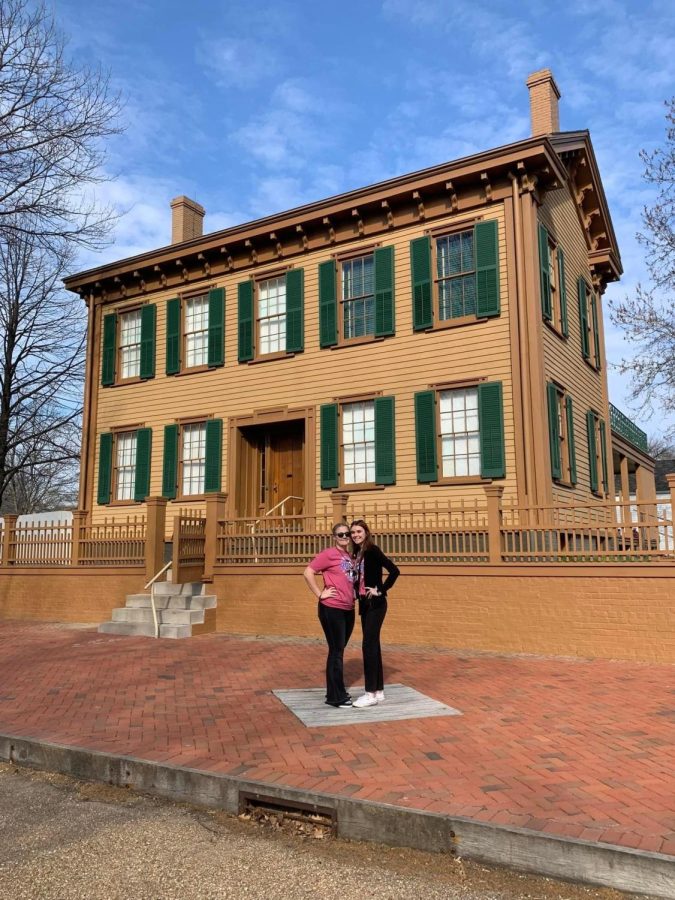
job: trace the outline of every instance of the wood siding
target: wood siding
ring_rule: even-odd
[[[478,378],[502,381],[503,393],[506,467],[505,496],[516,494],[509,324],[509,280],[503,204],[496,203],[476,209],[476,215],[498,221],[501,316],[485,321],[422,333],[413,333],[409,240],[424,234],[424,222],[380,236],[378,244],[395,247],[395,335],[375,342],[319,349],[318,265],[332,256],[330,250],[316,251],[292,260],[293,267],[304,267],[304,353],[245,365],[237,362],[237,284],[254,272],[257,278],[275,266],[259,266],[203,282],[203,288],[225,287],[225,365],[221,368],[173,376],[165,376],[166,301],[177,295],[174,289],[147,295],[147,301],[157,304],[156,377],[146,382],[100,388],[101,337],[93,376],[97,381],[96,433],[125,424],[153,428],[150,494],[161,494],[163,427],[185,417],[211,416],[223,419],[222,489],[233,498],[234,486],[228,483],[230,442],[227,420],[277,408],[316,407],[344,396],[374,392],[396,397],[396,485],[356,492],[366,509],[376,503],[421,500],[444,503],[450,498],[483,498],[483,486],[462,484],[435,486],[417,484],[413,394],[434,384]],[[319,490],[319,435],[317,427],[313,477],[317,508],[331,505],[331,492]],[[203,508],[204,503],[177,500],[168,504],[168,523],[179,508]],[[464,211],[459,215],[433,220],[434,228],[459,221],[474,222]],[[88,497],[94,520],[114,513],[118,507],[99,507]],[[578,317],[570,341],[570,354],[578,359]],[[372,248],[372,239],[355,239],[347,249]],[[105,306],[105,313],[139,302],[136,298]],[[577,268],[575,251],[570,248],[569,282]],[[98,470],[98,439],[93,475],[94,495]],[[578,448],[585,446],[579,422]],[[578,409],[584,404],[580,394]]]

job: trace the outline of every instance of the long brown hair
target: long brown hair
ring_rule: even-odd
[[[359,552],[363,553],[370,549],[374,546],[374,541],[372,537],[372,534],[367,524],[364,520],[360,519],[358,520],[354,520],[350,525],[350,531],[355,526],[359,526],[365,531],[366,535],[363,544],[359,547]]]

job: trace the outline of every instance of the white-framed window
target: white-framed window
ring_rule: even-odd
[[[438,290],[438,317],[440,321],[468,316],[476,316],[476,286],[474,248],[474,230],[470,229],[441,236],[436,239],[436,271]]]
[[[341,266],[341,296],[343,331],[343,338],[346,340],[375,334],[374,264],[374,257],[372,253],[363,256],[342,261]]]
[[[199,495],[204,493],[205,479],[206,449],[206,424],[202,422],[182,425],[181,448],[181,488],[183,496]]]
[[[481,471],[480,452],[480,440],[478,398],[478,387],[462,388],[439,391],[439,403],[442,473],[443,477],[479,476]]]
[[[140,373],[141,314],[141,310],[137,309],[127,313],[121,313],[119,317],[119,353],[120,375],[121,379],[139,377]]]
[[[281,352],[286,351],[286,276],[282,276],[258,282],[258,303],[259,355]]]
[[[361,402],[346,403],[341,406],[343,466],[343,484],[375,483],[375,405],[373,399]]]
[[[191,368],[208,365],[208,342],[209,308],[207,295],[195,296],[184,301],[184,334],[185,356],[185,368]]]
[[[115,434],[114,499],[119,501],[134,500],[136,469],[137,447],[137,431],[128,431]]]

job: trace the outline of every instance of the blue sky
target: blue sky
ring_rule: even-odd
[[[561,92],[561,130],[590,129],[619,242],[625,274],[620,284],[609,287],[606,297],[622,297],[647,275],[635,236],[643,206],[654,196],[642,179],[641,148],[653,149],[665,139],[665,100],[675,93],[675,4],[592,0],[570,0],[566,3],[424,0],[346,0],[336,5],[307,0],[211,0],[156,0],[55,0],[54,11],[77,59],[106,66],[126,99],[126,133],[111,144],[107,168],[114,180],[99,189],[101,199],[127,211],[116,229],[114,244],[101,255],[81,259],[82,268],[168,244],[170,235],[169,199],[184,193],[206,206],[205,231],[211,231],[427,166],[527,137],[530,133],[527,74],[550,66]],[[658,414],[651,421],[627,402],[627,379],[610,370],[610,398],[651,433],[661,429]],[[630,349],[607,320],[607,355],[615,363]]]

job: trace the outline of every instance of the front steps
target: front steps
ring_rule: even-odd
[[[155,585],[155,607],[159,625],[160,637],[177,639],[215,631],[217,598],[213,595],[202,594],[203,585],[198,583],[174,584],[170,582],[160,582]],[[151,597],[149,593],[128,595],[125,607],[114,609],[112,615],[112,621],[101,624],[97,630],[102,633],[124,635],[137,635],[155,637],[155,631],[151,603]]]

